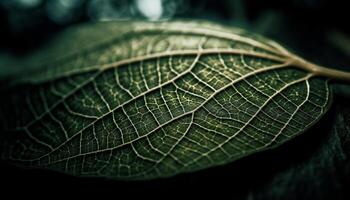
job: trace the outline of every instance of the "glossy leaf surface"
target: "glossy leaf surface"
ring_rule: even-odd
[[[326,79],[317,77],[292,65],[286,50],[274,42],[239,29],[234,29],[201,22],[144,23],[140,22],[111,22],[79,27],[60,34],[57,39],[29,57],[17,63],[32,66],[28,70],[11,77],[3,88],[0,110],[1,126],[1,152],[3,159],[25,166],[53,169],[76,175],[100,176],[121,179],[147,179],[170,176],[180,173],[197,170],[227,163],[256,152],[277,146],[303,132],[320,118],[325,111],[329,101],[329,91]]]

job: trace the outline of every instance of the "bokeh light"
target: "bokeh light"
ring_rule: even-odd
[[[150,20],[157,20],[161,18],[163,12],[162,1],[163,0],[137,0],[136,3],[136,5],[138,9],[144,16]]]

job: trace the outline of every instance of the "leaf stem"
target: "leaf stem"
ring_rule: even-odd
[[[303,59],[299,57],[295,56],[293,56],[294,58],[292,62],[292,65],[296,66],[310,72],[311,73],[316,76],[320,76],[329,78],[332,80],[350,83],[350,72],[348,72],[340,70],[333,69],[326,67],[314,64]]]

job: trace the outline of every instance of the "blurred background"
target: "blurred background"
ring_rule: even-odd
[[[7,53],[24,54],[48,40],[57,33],[68,27],[78,23],[86,23],[92,21],[123,20],[149,20],[154,21],[158,20],[189,19],[202,19],[214,21],[229,25],[242,27],[272,38],[281,42],[293,49],[313,58],[323,57],[322,52],[329,53],[336,49],[350,55],[349,22],[350,18],[345,1],[339,0],[290,0],[286,1],[272,0],[261,1],[257,0],[0,0],[0,24],[1,28],[0,51]],[[327,52],[322,50],[328,48]]]
[[[164,21],[178,19],[199,19],[208,20],[231,26],[237,26],[264,35],[281,43],[313,62],[350,71],[350,30],[349,23],[350,17],[346,1],[339,0],[221,0],[28,0],[0,0],[0,61],[10,56],[20,57],[43,45],[61,31],[76,24],[94,21],[121,20],[137,20]],[[349,96],[335,92],[334,100],[336,104],[320,123],[296,139],[274,150],[260,153],[231,164],[190,174],[185,174],[171,178],[144,182],[124,182],[94,178],[80,178],[39,170],[24,170],[1,163],[0,176],[4,186],[0,186],[0,191],[11,195],[24,193],[40,196],[43,190],[59,196],[69,192],[85,196],[109,194],[119,199],[121,194],[130,196],[139,195],[155,198],[167,198],[160,195],[160,191],[167,192],[168,196],[185,197],[184,191],[191,192],[194,197],[213,195],[217,198],[228,196],[237,199],[349,199],[350,177],[350,117]]]

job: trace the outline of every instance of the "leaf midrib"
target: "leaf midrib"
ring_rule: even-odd
[[[200,54],[201,55],[221,54],[244,55],[252,56],[260,58],[269,59],[274,61],[285,62],[287,58],[281,58],[261,53],[252,52],[239,50],[228,50],[222,49],[224,50],[212,49],[206,49],[204,50],[182,50],[163,53],[160,53],[124,60],[113,63],[100,67],[99,66],[99,70],[83,83],[78,85],[75,89],[71,90],[70,92],[63,96],[47,110],[41,114],[36,118],[29,122],[24,126],[15,128],[15,130],[21,130],[31,125],[45,116],[61,103],[63,102],[69,97],[78,91],[86,85],[87,85],[96,79],[100,75],[105,71],[111,68],[122,67],[120,66],[128,65],[139,62],[148,60],[157,59],[164,57],[187,56],[193,55],[192,56]],[[72,74],[65,76],[65,78],[69,78]],[[175,77],[182,76],[182,73],[181,73]]]

